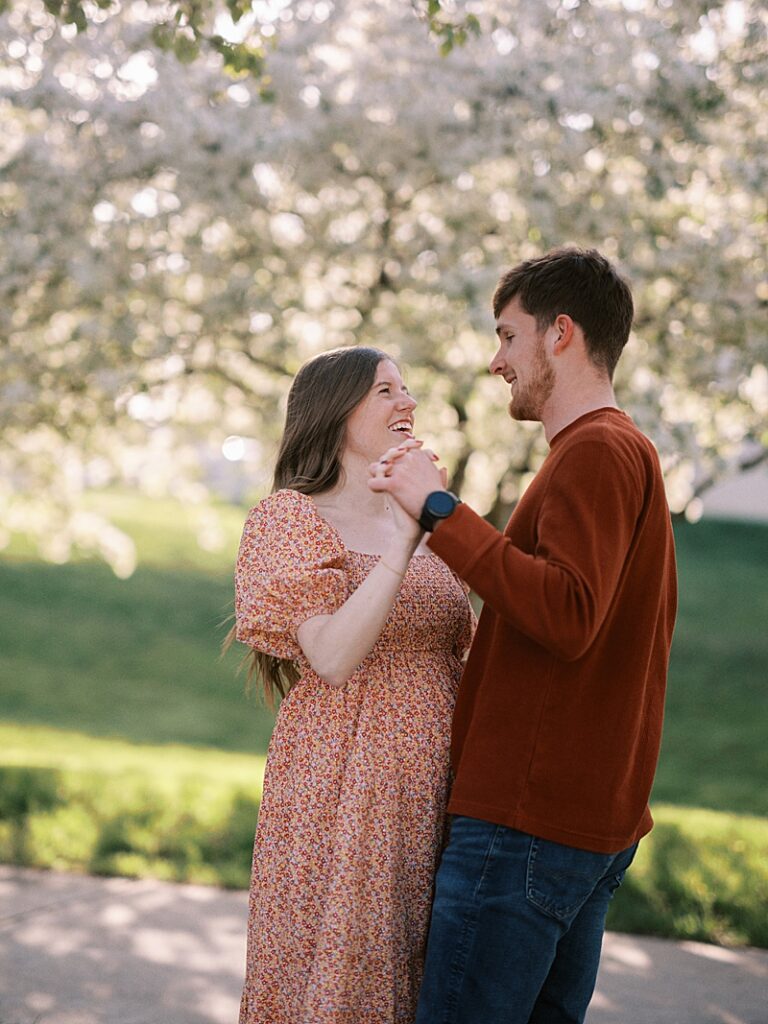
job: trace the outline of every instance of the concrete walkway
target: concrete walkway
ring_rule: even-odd
[[[99,879],[0,866],[0,1024],[236,1024],[244,957],[246,894],[203,887],[120,879]],[[690,942],[678,943],[609,933],[606,942],[597,990],[587,1024],[768,1024],[768,951],[731,950]]]

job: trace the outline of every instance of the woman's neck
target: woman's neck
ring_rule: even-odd
[[[319,504],[326,504],[344,509],[354,509],[357,516],[374,517],[388,511],[389,505],[388,495],[371,491],[368,485],[369,474],[368,463],[358,456],[352,455],[343,457],[342,464],[343,470],[339,482],[331,489],[315,496]]]

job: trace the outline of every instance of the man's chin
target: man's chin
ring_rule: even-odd
[[[534,422],[540,420],[535,412],[528,408],[517,406],[513,399],[508,405],[508,413],[511,418],[519,422],[528,421]]]

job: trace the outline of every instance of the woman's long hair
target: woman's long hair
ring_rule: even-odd
[[[373,347],[349,347],[322,353],[303,365],[294,379],[288,395],[285,427],[276,461],[272,491],[288,488],[310,495],[324,492],[334,487],[343,477],[342,458],[345,445],[347,419],[374,385],[378,363],[392,357]],[[299,677],[295,663],[252,650],[249,656],[249,679],[260,679],[268,706],[274,707],[276,694],[283,698]],[[225,640],[225,649],[236,638],[234,626]]]

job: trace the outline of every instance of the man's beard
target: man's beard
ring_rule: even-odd
[[[517,384],[513,395],[509,403],[508,410],[511,417],[519,421],[540,421],[543,406],[552,393],[555,382],[555,376],[554,371],[544,352],[543,340],[539,339],[530,379],[524,386]]]

